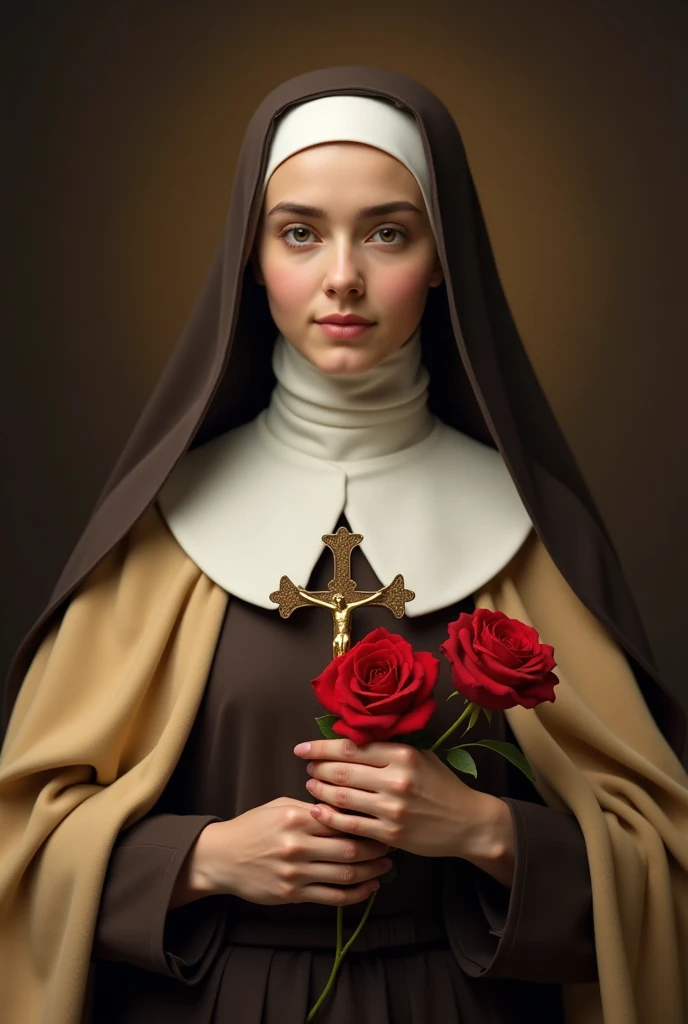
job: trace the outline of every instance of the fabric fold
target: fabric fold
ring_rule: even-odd
[[[537,804],[505,797],[512,814],[515,838],[515,867],[513,883],[510,891],[469,863],[460,860],[449,864],[445,903],[445,918],[449,940],[460,965],[470,976],[552,983],[575,983],[597,981],[594,934],[590,924],[592,918],[590,878],[584,839],[576,819],[571,815]]]
[[[86,992],[95,922],[109,857],[118,835],[150,812],[170,778],[191,730],[211,665],[228,598],[180,549],[152,505],[131,531],[94,569],[36,653],[15,705],[0,764],[0,793],[4,814],[0,845],[0,986],[3,1016],[14,1024],[79,1024]],[[508,722],[536,771],[538,791],[549,807],[573,813],[584,836],[590,872],[599,981],[564,985],[567,1024],[650,1024],[685,1020],[688,952],[688,777],[649,715],[624,653],[570,589],[535,534],[513,560],[476,598],[476,605],[498,609],[537,628],[542,640],[556,647],[559,681],[556,701],[531,711],[507,711]]]
[[[173,910],[169,909],[170,899],[179,873],[190,851],[204,828],[219,818],[213,816],[162,814],[154,814],[133,825],[118,839],[110,857],[102,894],[93,947],[93,958],[122,962],[171,977],[188,984],[195,984],[204,977],[221,942],[226,921],[226,900],[212,898],[201,899]]]
[[[529,711],[519,707],[506,712],[508,722],[537,775],[537,787],[548,805],[573,812],[584,835],[591,877],[599,982],[564,986],[567,1022],[613,1022],[617,1024],[649,1024],[657,1020],[682,1022],[688,1013],[688,815],[688,775],[653,721],[625,656],[611,636],[569,587],[539,538],[534,536],[500,574],[476,598],[476,604],[514,617],[537,629],[542,642],[554,645],[559,681],[556,700]]]
[[[210,582],[176,544],[153,507],[146,512],[127,535],[91,572],[39,649],[24,680],[9,725],[0,766],[0,800],[4,809],[0,840],[0,985],[3,1019],[19,1024],[76,1024],[80,1019],[87,988],[93,932],[109,856],[119,832],[142,817],[154,804],[176,764],[197,711],[227,601],[227,594]]]

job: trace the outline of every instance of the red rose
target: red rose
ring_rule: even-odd
[[[344,654],[334,659],[312,683],[317,699],[325,709],[340,718],[332,727],[335,733],[350,738],[359,745],[412,733],[426,726],[437,706],[432,694],[439,673],[439,660],[430,653],[416,652],[404,638],[381,627],[374,630]]]
[[[557,666],[553,656],[554,647],[540,643],[537,631],[517,620],[508,618],[504,613],[481,608],[472,613],[462,613],[457,620],[449,625],[449,638],[440,648],[451,664],[453,683],[457,690],[472,703],[491,710],[505,710],[519,705],[530,709],[544,701],[555,701],[553,690],[558,681],[552,670]]]

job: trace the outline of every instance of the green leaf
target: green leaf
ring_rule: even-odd
[[[480,714],[481,709],[479,706],[475,706],[472,711],[469,717],[468,723],[462,735],[465,735],[475,724]]]
[[[333,731],[332,727],[339,719],[337,715],[331,714],[315,718],[315,720],[318,725],[323,736],[327,739],[337,739],[341,738]]]
[[[447,701],[455,697],[460,696],[459,690],[455,690],[446,698],[446,702]],[[466,698],[464,698],[464,702],[466,702]]]
[[[535,775],[527,759],[521,750],[513,744],[507,742],[490,739],[485,739],[471,745],[479,745],[494,750],[513,764],[526,775],[531,782],[535,783]]]
[[[397,878],[397,871],[396,864],[393,863],[390,869],[383,875],[378,877],[381,884],[386,884],[393,881]]]
[[[487,708],[482,708],[483,711],[487,719],[489,724],[491,725],[492,719],[492,710]]]
[[[450,749],[447,753],[447,762],[460,772],[472,775],[477,778],[477,768],[473,757],[461,747],[457,746]]]

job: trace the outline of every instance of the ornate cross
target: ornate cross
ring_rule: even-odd
[[[358,592],[356,583],[351,579],[351,551],[364,540],[362,535],[350,533],[345,527],[340,527],[335,534],[323,535],[322,540],[334,553],[334,578],[329,582],[327,592],[309,592],[297,586],[286,576],[281,577],[279,590],[270,594],[270,600],[278,604],[281,618],[288,618],[296,608],[303,606],[318,606],[327,608],[331,611],[333,619],[333,658],[345,653],[349,650],[351,613],[356,608],[366,605],[380,605],[389,608],[398,619],[404,615],[405,603],[414,599],[415,593],[405,588],[402,574],[398,574],[391,583],[375,592]]]

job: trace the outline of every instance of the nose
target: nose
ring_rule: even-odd
[[[360,267],[357,262],[352,246],[343,240],[340,244],[333,246],[329,256],[323,280],[323,290],[329,295],[339,295],[344,296],[352,294],[360,295],[364,293],[365,287],[364,279]]]

